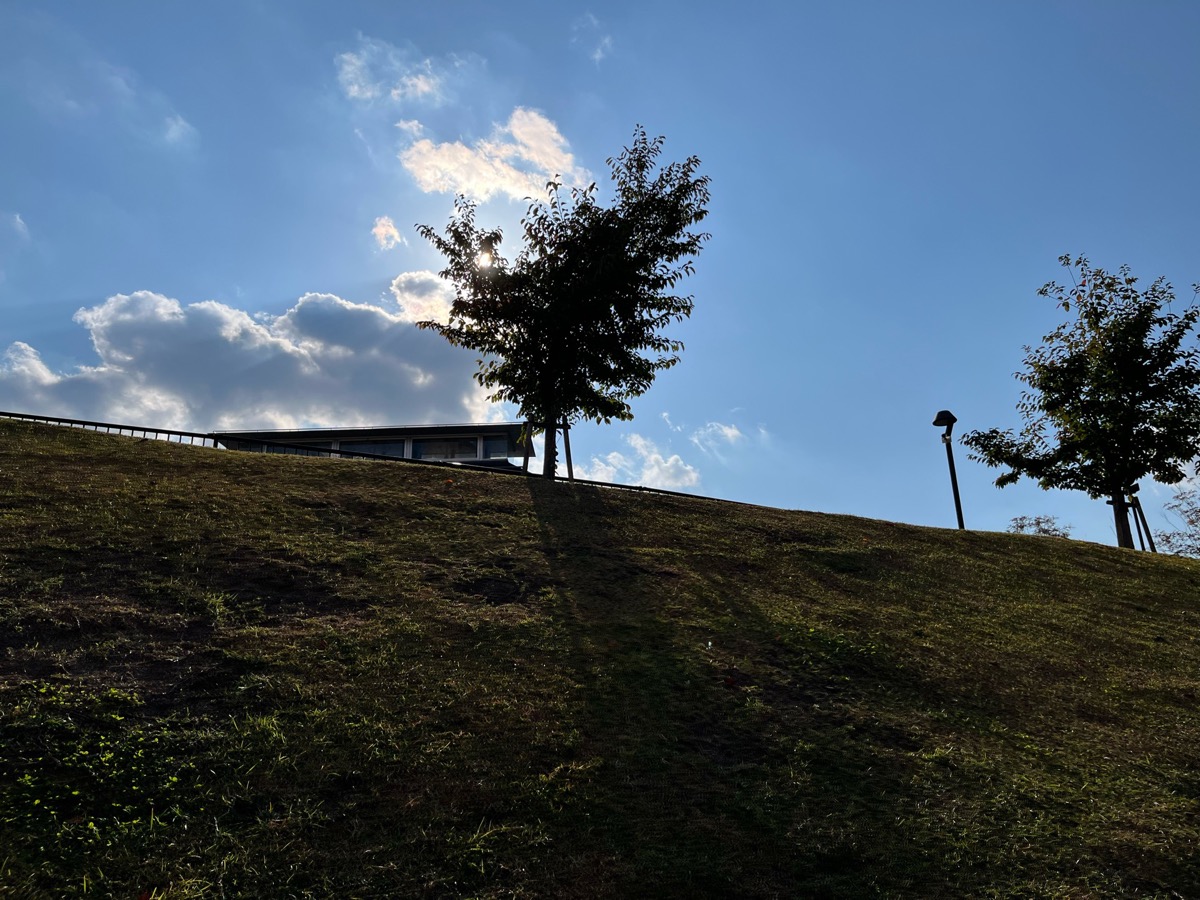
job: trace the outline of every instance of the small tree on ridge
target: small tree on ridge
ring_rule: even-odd
[[[1071,527],[1059,525],[1057,518],[1051,515],[1038,515],[1036,516],[1019,516],[1012,519],[1008,529],[1009,533],[1070,538]]]
[[[1146,475],[1168,485],[1180,482],[1185,476],[1184,467],[1200,453],[1200,357],[1191,335],[1200,314],[1195,304],[1180,314],[1169,311],[1175,293],[1162,276],[1141,292],[1126,265],[1115,274],[1091,267],[1087,259],[1064,256],[1058,261],[1073,274],[1071,289],[1050,281],[1037,292],[1075,317],[1051,331],[1037,349],[1026,346],[1025,370],[1015,376],[1027,386],[1017,406],[1026,424],[1018,436],[1010,430],[973,431],[962,442],[973,450],[972,458],[1008,470],[995,481],[1000,488],[1028,475],[1045,488],[1081,490],[1093,498],[1108,497],[1112,503],[1119,547],[1133,547],[1125,492]]]
[[[522,222],[523,246],[511,262],[498,252],[503,237],[499,229],[485,230],[475,223],[476,204],[459,195],[444,235],[423,224],[417,229],[448,261],[441,275],[455,286],[448,324],[424,320],[418,326],[438,331],[453,344],[481,352],[476,380],[491,391],[490,400],[515,402],[522,417],[546,430],[545,476],[553,479],[557,461],[556,427],[582,419],[603,422],[633,418],[628,401],[646,391],[659,371],[677,364],[683,343],[663,336],[662,329],[691,315],[693,298],[673,293],[679,281],[693,271],[693,260],[709,235],[690,229],[707,215],[709,177],[697,175],[698,157],[658,167],[663,138],[651,139],[638,127],[632,145],[610,160],[615,197],[610,207],[598,203],[596,184],[564,194],[561,184],[549,182],[546,201],[531,201]]]

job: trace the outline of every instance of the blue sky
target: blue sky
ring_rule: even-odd
[[[953,409],[962,429],[1016,426],[1022,348],[1053,328],[1059,312],[1035,290],[1060,275],[1058,255],[1082,253],[1106,269],[1128,263],[1145,283],[1165,274],[1185,305],[1200,274],[1200,5],[1192,2],[912,2],[689,4],[277,2],[48,4],[7,1],[0,8],[0,408],[190,428],[455,422],[512,416],[487,406],[471,379],[473,356],[411,326],[445,304],[437,257],[412,226],[446,223],[455,190],[480,199],[480,219],[515,237],[525,198],[551,175],[606,184],[605,160],[629,143],[635,124],[666,137],[666,159],[698,155],[712,181],[711,238],[686,289],[696,297],[693,318],[670,333],[687,344],[682,360],[636,402],[634,422],[573,429],[575,462],[594,477],[655,484],[750,502],[950,527],[955,521],[935,412]],[[1002,490],[956,447],[967,526],[1002,531],[1014,515],[1055,515],[1081,538],[1112,543],[1111,513],[1102,502],[1023,484]],[[1158,505],[1171,491],[1144,487],[1152,526],[1167,527]]]

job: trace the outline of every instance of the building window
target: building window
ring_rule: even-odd
[[[293,449],[285,451],[293,454],[325,457],[332,446],[332,442],[306,442],[302,443],[305,449]]]
[[[289,455],[312,456],[326,456],[328,453],[329,444],[307,444],[296,446],[281,447],[270,445],[265,445],[265,452]]]
[[[412,443],[413,447],[412,453],[413,459],[438,460],[462,460],[478,458],[478,442],[476,437],[468,438],[438,438],[414,439]]]
[[[338,447],[342,450],[403,458],[405,454],[405,442],[401,440],[388,442],[384,441],[357,441],[353,442],[341,441]]]
[[[506,436],[492,436],[483,438],[484,450],[483,459],[504,459],[508,458],[508,441]]]

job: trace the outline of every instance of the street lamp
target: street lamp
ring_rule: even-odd
[[[965,530],[963,515],[952,450],[951,435],[953,426],[958,419],[948,410],[940,410],[931,424],[938,427],[945,426],[945,431],[942,436],[942,440],[945,444],[958,525],[959,530]]]

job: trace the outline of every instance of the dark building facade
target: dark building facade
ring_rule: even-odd
[[[519,441],[523,426],[517,422],[461,425],[429,425],[397,427],[333,428],[214,432],[216,443],[229,449],[258,452],[297,453],[318,453],[323,450],[346,451],[407,459],[453,462],[475,465],[504,466],[511,459],[524,459],[527,450]]]

